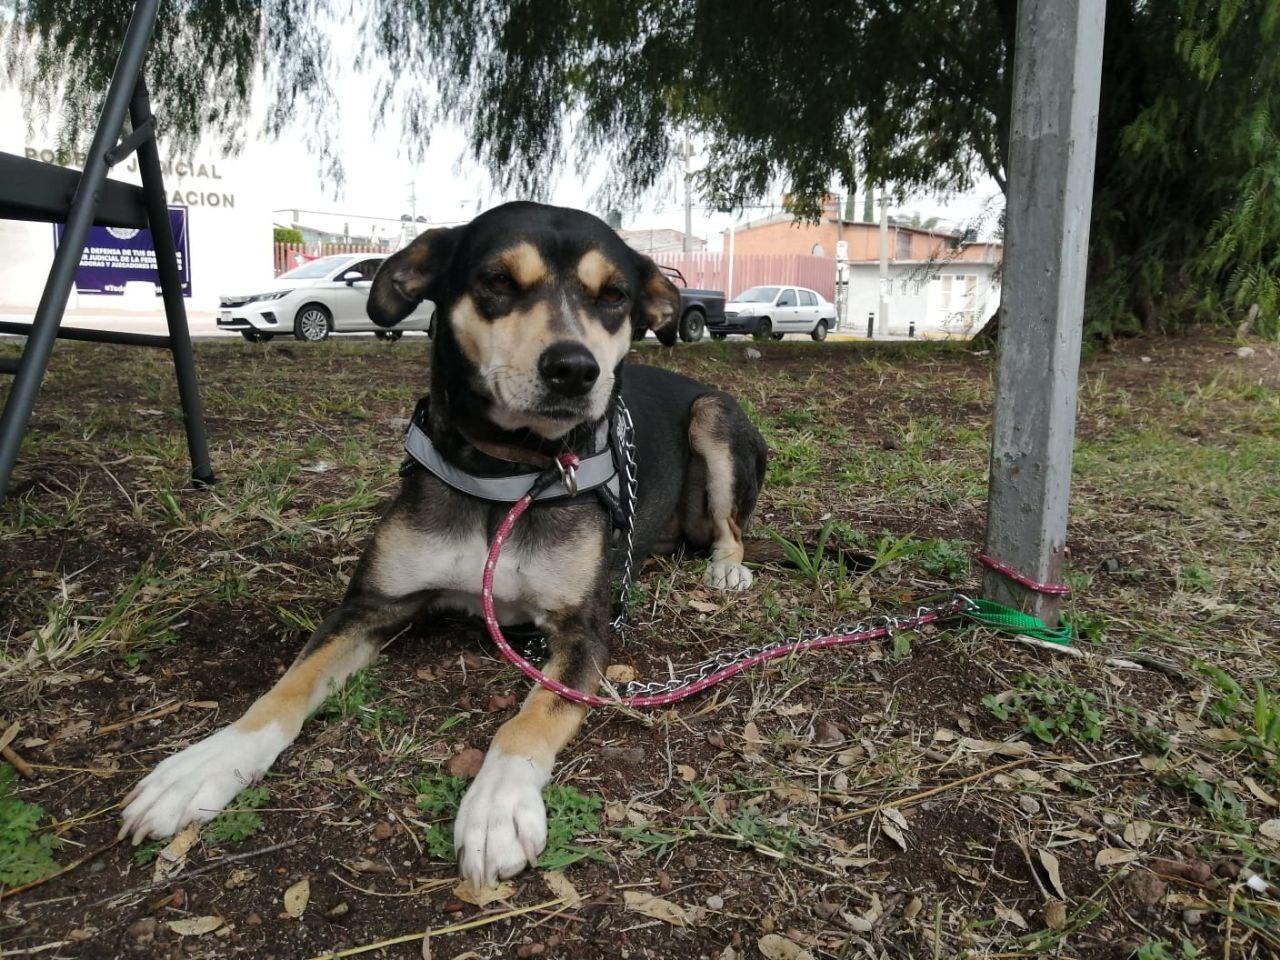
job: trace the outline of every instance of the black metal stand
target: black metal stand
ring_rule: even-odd
[[[5,493],[56,338],[164,347],[173,355],[194,480],[201,484],[214,484],[193,355],[155,133],[142,66],[155,22],[159,0],[137,0],[82,173],[0,152],[0,218],[65,223],[65,227],[32,324],[0,323],[0,331],[27,335],[26,345],[18,363],[0,361],[0,373],[13,373],[15,378],[0,421],[0,499]],[[168,337],[59,328],[90,227],[93,223],[151,229],[168,329]],[[136,150],[142,187],[107,179],[108,170]],[[127,109],[132,131],[116,144],[116,138],[123,128]]]

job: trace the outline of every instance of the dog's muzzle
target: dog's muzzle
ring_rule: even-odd
[[[577,398],[589,393],[599,379],[600,369],[595,358],[586,346],[574,341],[560,341],[546,348],[538,359],[538,372],[543,382],[550,391],[564,398]]]

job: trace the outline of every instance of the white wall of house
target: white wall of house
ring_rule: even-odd
[[[889,264],[888,330],[880,330],[878,318],[880,283],[878,263],[855,262],[848,264],[849,305],[842,331],[865,336],[869,314],[877,316],[876,333],[880,335],[930,337],[966,337],[976,333],[999,305],[1000,289],[996,264],[952,260],[948,262],[899,262]]]
[[[255,146],[252,142],[241,156],[229,159],[213,148],[200,148],[191,156],[169,156],[161,141],[161,162],[169,165],[164,182],[171,206],[186,206],[192,290],[186,305],[193,312],[215,312],[219,296],[249,290],[272,280],[270,202],[253,177]],[[0,313],[29,313],[37,306],[55,250],[53,225],[0,220]],[[28,129],[17,90],[0,84],[0,151],[75,166],[75,157],[58,154],[52,129]],[[71,309],[133,310],[144,313],[162,311],[158,297],[151,303],[133,287],[125,294],[96,295],[72,293]],[[131,157],[112,170],[112,178],[138,184],[135,157]]]

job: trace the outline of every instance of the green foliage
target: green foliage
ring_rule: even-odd
[[[374,668],[366,668],[352,674],[339,689],[330,694],[315,711],[313,718],[325,721],[355,718],[363,730],[378,730],[384,722],[403,723],[408,717],[400,708],[381,703],[383,692],[380,675]]]
[[[802,538],[792,541],[771,530],[767,531],[769,535],[780,548],[789,563],[794,566],[801,576],[817,587],[822,580],[835,577],[842,578],[845,572],[843,560],[833,562],[826,554],[827,545],[832,536],[834,525],[828,521],[820,530],[811,554]]]
[[[1248,835],[1253,829],[1246,817],[1246,808],[1234,791],[1223,785],[1209,782],[1189,770],[1161,778],[1166,784],[1184,789],[1197,799],[1212,821],[1226,832]]]
[[[0,886],[17,886],[38,880],[56,871],[58,866],[53,856],[54,839],[49,833],[38,833],[38,825],[44,814],[42,807],[17,799],[14,768],[5,763],[0,763]]]
[[[1101,736],[1103,717],[1096,707],[1098,699],[1095,695],[1056,677],[1022,674],[1015,688],[998,696],[986,695],[981,702],[999,719],[1019,722],[1024,730],[1046,743],[1054,743],[1062,736],[1085,742],[1096,742]]]
[[[1205,709],[1205,715],[1219,724],[1230,724],[1239,709],[1243,699],[1243,689],[1240,684],[1218,666],[1202,661],[1195,661],[1193,665],[1197,672],[1205,676],[1219,694]]]
[[[584,794],[572,787],[552,784],[545,789],[543,795],[547,810],[548,828],[548,843],[538,862],[538,868],[558,870],[583,859],[599,859],[600,855],[592,849],[573,843],[580,836],[598,834],[600,829],[598,813],[602,803],[599,797]]]
[[[744,805],[737,810],[728,822],[728,826],[744,846],[762,847],[790,856],[814,844],[813,840],[803,834],[799,828],[793,824],[779,825],[763,815],[757,807]]]
[[[426,776],[415,779],[410,785],[417,797],[416,803],[419,808],[441,822],[431,824],[425,832],[424,839],[428,853],[437,860],[451,861],[454,856],[452,829],[452,822],[467,787],[467,781],[464,777],[450,776],[437,769]]]
[[[302,244],[304,240],[302,233],[296,228],[273,227],[273,242],[280,244]]]
[[[593,849],[573,843],[579,836],[598,833],[600,828],[598,813],[602,803],[599,797],[586,795],[572,787],[553,784],[543,790],[543,799],[546,806],[548,839],[538,863],[540,869],[561,869],[583,859],[600,857]],[[468,786],[466,778],[451,776],[437,770],[411,782],[418,808],[436,819],[425,831],[424,840],[428,854],[437,860],[450,861],[454,860],[453,821]]]
[[[1183,939],[1177,953],[1173,953],[1173,948],[1169,941],[1162,938],[1147,941],[1138,947],[1133,956],[1134,960],[1194,960],[1199,955],[1196,946],[1190,942]]]
[[[242,791],[221,814],[214,818],[202,831],[202,836],[207,842],[218,843],[239,842],[260,832],[264,827],[263,819],[255,811],[266,804],[269,798],[269,790],[265,787],[251,787]]]

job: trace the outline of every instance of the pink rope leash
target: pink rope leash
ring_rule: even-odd
[[[985,566],[1005,576],[1032,591],[1050,595],[1066,595],[1070,593],[1070,587],[1066,584],[1059,584],[1041,583],[1030,578],[984,553],[979,552],[974,555],[978,561]]]
[[[618,698],[606,698],[576,690],[548,676],[513,649],[504,636],[496,615],[493,593],[494,573],[502,548],[514,529],[515,523],[533,501],[533,493],[523,497],[512,506],[495,533],[488,552],[482,579],[482,608],[487,631],[503,657],[534,682],[568,700],[590,706],[620,705],[637,708],[659,707],[681,701],[758,664],[774,658],[811,650],[872,641],[889,637],[894,631],[912,630],[966,609],[964,599],[898,621],[893,625],[885,625],[854,632],[818,637],[766,649],[685,686],[660,694]],[[573,455],[564,455],[562,466],[574,466],[565,460]]]

